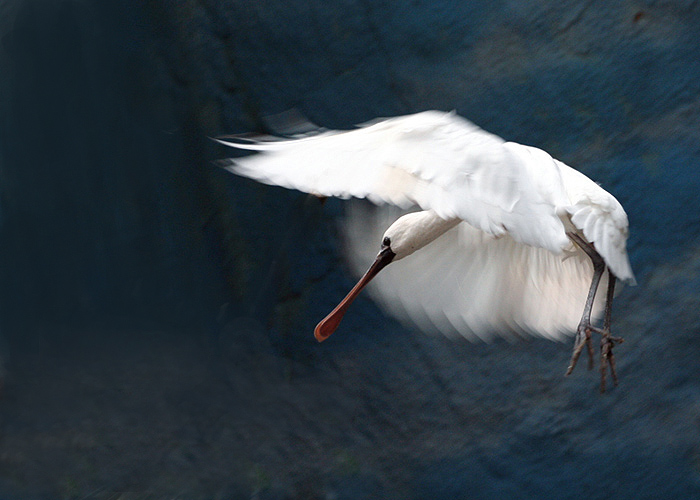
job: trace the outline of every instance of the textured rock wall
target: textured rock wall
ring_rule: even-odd
[[[96,4],[66,1],[4,3],[0,23],[0,139],[0,310],[8,335],[28,337],[27,322],[181,325],[200,324],[216,346],[215,371],[226,382],[228,406],[189,449],[211,442],[227,445],[219,454],[236,456],[233,466],[216,459],[192,463],[188,470],[233,476],[238,493],[266,498],[629,498],[694,498],[700,494],[699,386],[698,155],[700,112],[700,5],[693,1],[558,2],[514,1],[430,2],[336,1],[157,1]],[[570,346],[539,341],[470,345],[415,333],[386,318],[367,298],[359,300],[338,337],[320,346],[309,336],[313,326],[349,287],[333,222],[342,212],[342,203],[331,201],[322,207],[305,196],[227,176],[208,162],[229,153],[207,139],[211,135],[260,129],[266,116],[294,107],[322,126],[344,127],[376,117],[431,109],[455,109],[487,129],[516,141],[539,146],[590,175],[621,200],[633,224],[629,250],[641,286],[623,291],[615,311],[615,328],[628,339],[618,350],[622,386],[603,398],[596,394],[596,376],[581,370],[568,380],[562,377]],[[202,497],[222,490],[199,484]]]

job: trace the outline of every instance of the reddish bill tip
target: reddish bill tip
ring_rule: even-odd
[[[382,248],[375,261],[365,274],[347,295],[332,312],[327,315],[316,327],[314,331],[314,335],[317,341],[321,342],[327,339],[338,327],[343,317],[349,306],[362,289],[378,272],[392,261],[395,255],[388,246]]]
[[[354,294],[350,295],[350,298],[345,299],[330,313],[321,321],[319,322],[314,331],[314,335],[317,341],[321,342],[327,339],[338,327],[350,303],[359,291],[358,289]]]

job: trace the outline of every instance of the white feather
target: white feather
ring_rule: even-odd
[[[375,280],[373,295],[396,316],[413,321],[418,327],[487,338],[496,331],[508,336],[523,331],[556,339],[561,332],[575,329],[581,315],[592,276],[592,266],[587,255],[570,241],[566,232],[575,232],[593,244],[617,279],[633,285],[634,277],[625,248],[628,234],[627,216],[617,200],[591,180],[539,149],[505,141],[454,114],[433,111],[379,121],[351,131],[326,131],[316,135],[284,140],[219,140],[231,146],[260,153],[232,160],[229,171],[264,182],[325,196],[366,198],[376,204],[395,205],[404,211],[384,207],[372,213],[355,207],[349,214],[346,226],[349,259],[357,272],[367,267],[380,246],[383,230],[408,209],[431,210],[443,219],[462,219],[461,223],[409,257],[389,265]],[[604,293],[597,294],[594,312],[599,313]],[[608,280],[604,277],[600,290]]]
[[[556,255],[544,249],[520,244],[508,235],[496,238],[462,223],[412,255],[388,266],[369,284],[369,291],[375,299],[400,320],[415,324],[424,331],[438,331],[450,336],[459,333],[470,339],[489,339],[495,334],[510,337],[523,333],[557,339],[575,329],[581,317],[593,271],[591,261],[583,251],[572,246],[568,255]],[[383,229],[404,212],[394,207],[373,207],[357,202],[350,205],[344,225],[347,257],[353,271],[358,274],[364,271],[376,253],[376,242],[381,240]],[[596,295],[594,315],[599,316],[604,303],[604,292]],[[605,290],[608,281],[605,275],[599,289]]]
[[[501,235],[507,230],[517,241],[559,252],[568,244],[562,225],[553,205],[533,186],[533,180],[516,152],[501,139],[480,129],[470,122],[454,114],[431,111],[382,121],[368,127],[343,132],[333,131],[294,140],[242,144],[220,141],[235,147],[264,151],[265,155],[255,155],[237,159],[229,168],[232,172],[268,183],[326,196],[367,198],[374,203],[388,203],[405,208],[414,205],[433,210],[445,218],[460,218],[488,234]]]

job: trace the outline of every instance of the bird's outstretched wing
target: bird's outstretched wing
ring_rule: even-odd
[[[553,161],[545,162],[533,176],[518,154],[501,139],[453,113],[430,111],[386,120],[348,131],[327,131],[314,135],[284,140],[269,138],[221,138],[220,142],[237,148],[258,151],[259,154],[232,159],[227,168],[233,172],[262,182],[325,196],[366,198],[377,204],[390,204],[405,208],[416,205],[424,209],[431,209],[444,218],[459,218],[489,235],[499,237],[507,234],[515,241],[560,253],[569,243],[557,209],[563,202],[550,198],[562,195],[559,172]],[[538,184],[555,184],[543,192]]]
[[[478,338],[487,340],[495,335],[510,337],[526,334],[558,339],[575,331],[590,285],[593,270],[590,259],[581,251],[573,247],[566,254],[556,255],[543,249],[522,244],[507,235],[495,238],[463,222],[408,258],[391,264],[376,277],[369,287],[372,296],[394,316],[427,332],[439,331],[449,336],[460,334],[472,340]],[[348,260],[356,273],[360,274],[372,260],[384,228],[404,212],[394,207],[374,207],[365,203],[355,202],[350,205],[344,225],[345,245]],[[602,310],[605,293],[597,293],[593,316],[598,316]],[[605,290],[607,286],[607,273],[598,289]]]

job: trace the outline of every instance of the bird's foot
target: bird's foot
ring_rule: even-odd
[[[566,372],[567,376],[571,374],[576,365],[584,347],[587,348],[589,363],[588,361],[588,369],[591,370],[593,366],[593,352],[591,342],[591,332],[593,328],[590,324],[582,322],[578,326],[571,360],[568,368]]]
[[[622,343],[624,339],[620,337],[613,337],[608,329],[601,329],[585,323],[581,323],[577,329],[574,347],[570,364],[565,375],[570,375],[575,367],[584,347],[587,347],[589,362],[588,366],[589,370],[593,368],[593,353],[591,341],[591,332],[595,332],[601,334],[601,382],[600,391],[604,394],[606,387],[607,371],[609,366],[614,386],[617,386],[618,382],[615,366],[615,360],[613,352],[613,347],[618,344]]]
[[[592,329],[601,334],[601,364],[600,368],[601,376],[601,381],[600,392],[604,393],[606,388],[607,368],[609,367],[614,386],[618,386],[618,380],[615,367],[615,360],[613,352],[613,347],[617,344],[623,343],[624,339],[620,337],[615,337],[611,336],[609,329],[598,330],[600,329]]]

